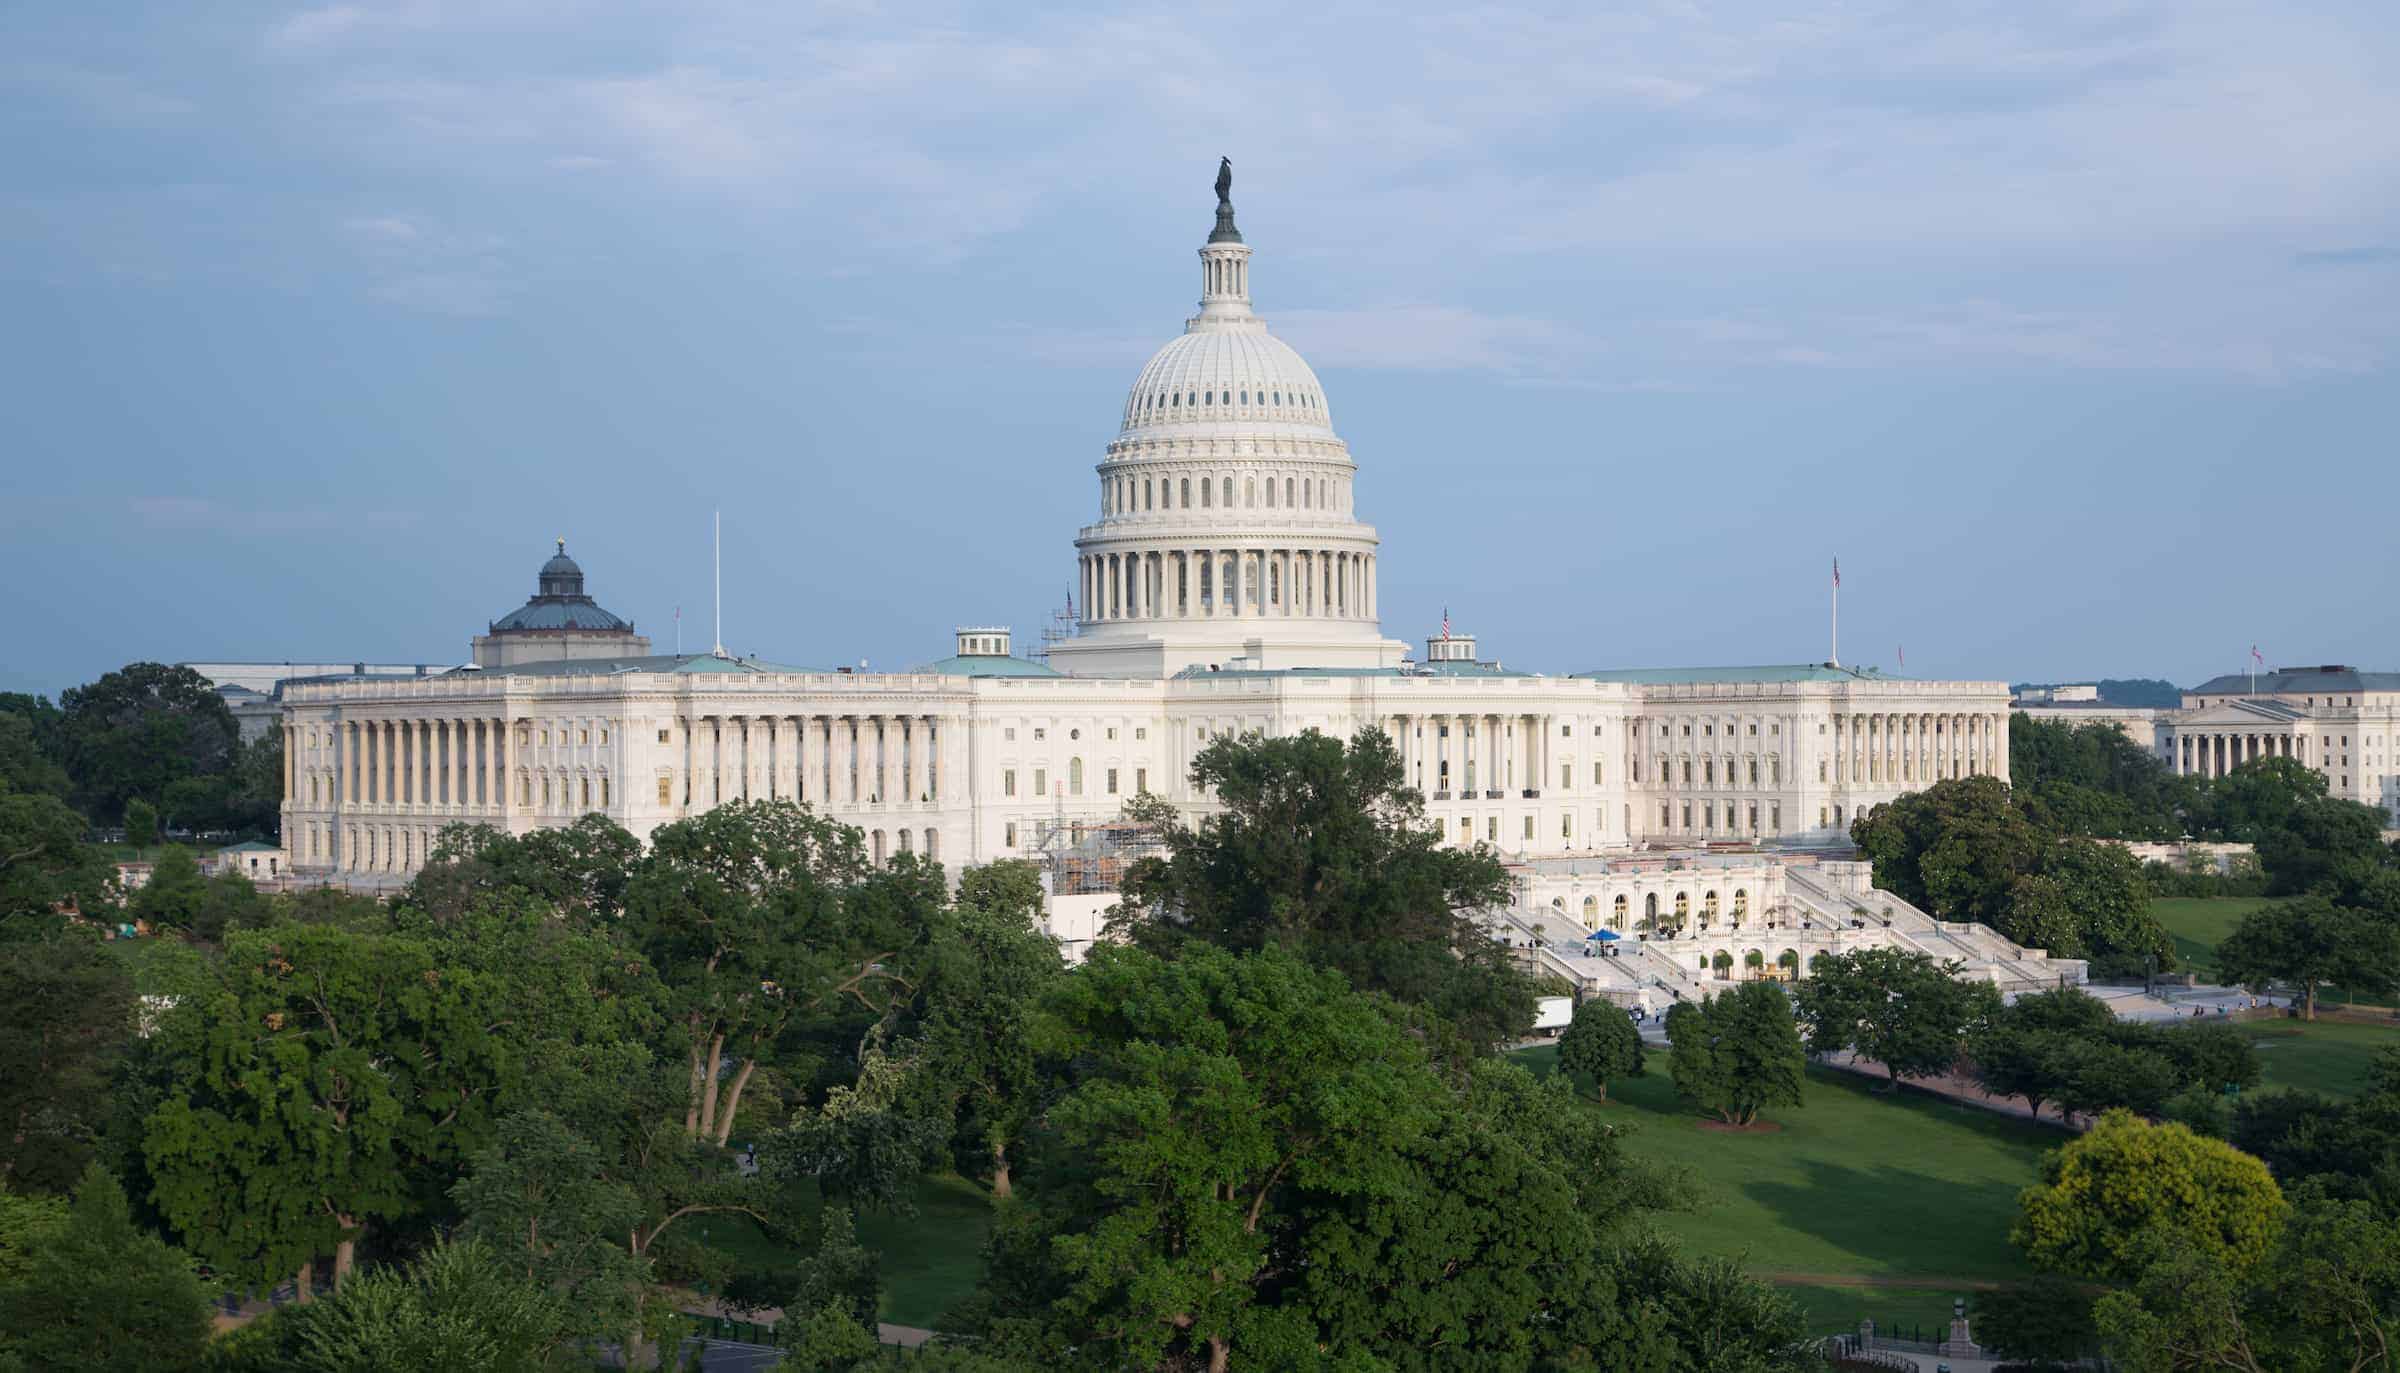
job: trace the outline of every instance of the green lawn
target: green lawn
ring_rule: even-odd
[[[2243,1022],[2241,1028],[2258,1048],[2263,1087],[2294,1087],[2337,1097],[2351,1097],[2363,1090],[2368,1065],[2378,1048],[2400,1044],[2400,1026],[2325,1021],[2307,1022],[2287,1019]]]
[[[2217,898],[2162,898],[2151,901],[2149,911],[2172,935],[2178,959],[2184,968],[2201,973],[2204,978],[2214,975],[2214,947],[2233,932],[2241,917],[2271,902],[2268,898],[2221,897]]]
[[[980,1275],[981,1249],[992,1228],[992,1204],[984,1188],[954,1175],[920,1180],[915,1216],[861,1215],[856,1222],[861,1243],[880,1255],[883,1293],[879,1315],[885,1322],[930,1328],[959,1300],[970,1293]],[[806,1249],[773,1238],[745,1217],[720,1215],[695,1218],[694,1236],[733,1257],[738,1270],[788,1271],[806,1255]]]
[[[2215,946],[2232,933],[2243,916],[2276,900],[2253,896],[2249,898],[2162,898],[2151,901],[2149,910],[2171,934],[2182,969],[2199,972],[2205,982],[2215,977]],[[2339,988],[2321,988],[2320,1000],[2389,1008],[2395,1004],[2391,997],[2374,995],[2358,996]]]
[[[2020,1190],[2035,1181],[2039,1156],[2066,1138],[2055,1129],[1912,1093],[1893,1097],[1873,1093],[1867,1080],[1830,1070],[1811,1070],[1805,1105],[1768,1113],[1783,1129],[1769,1134],[1726,1134],[1700,1128],[1699,1118],[1675,1099],[1662,1052],[1652,1053],[1647,1077],[1612,1085],[1610,1105],[1593,1107],[1632,1129],[1627,1147],[1638,1156],[1689,1167],[1701,1181],[1706,1198],[1697,1213],[1659,1218],[1693,1253],[1738,1255],[1753,1272],[1796,1276],[1790,1286],[1819,1330],[1845,1329],[1867,1314],[1880,1321],[1945,1319],[1950,1299],[1965,1290],[1834,1287],[1807,1281],[1808,1277],[1842,1276],[2012,1281],[2031,1273],[2005,1237]],[[1555,1070],[1555,1048],[1544,1046],[1519,1055],[1538,1072]]]

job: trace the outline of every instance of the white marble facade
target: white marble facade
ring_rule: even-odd
[[[531,662],[506,633],[559,635],[563,610],[498,620],[474,645],[481,668],[433,676],[287,686],[285,843],[301,873],[402,877],[421,864],[438,829],[461,820],[519,832],[600,812],[638,835],[734,798],[799,800],[861,829],[876,855],[923,852],[952,867],[1028,853],[1043,820],[1112,817],[1143,789],[1200,808],[1186,778],[1196,752],[1218,735],[1384,727],[1445,836],[1525,860],[1630,852],[1646,844],[1836,841],[1864,808],[1944,777],[2007,773],[2006,684],[1906,680],[1824,664],[1545,675],[1506,671],[1436,647],[1420,665],[1382,629],[1376,588],[1379,536],[1356,516],[1356,464],[1332,426],[1322,384],[1250,309],[1250,256],[1225,205],[1202,257],[1202,309],[1140,372],[1099,466],[1098,518],[1075,535],[1079,625],[1043,665],[1010,655],[1003,631],[959,630],[956,655],[911,673],[837,673],[707,655]],[[590,600],[561,548],[530,607]],[[570,631],[634,635],[594,604]]]

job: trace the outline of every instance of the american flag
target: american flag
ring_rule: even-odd
[[[1841,583],[1838,560],[1838,556],[1833,559],[1832,570],[1832,586],[1838,589]]]
[[[1451,640],[1451,624],[1450,613],[1446,606],[1444,609],[1440,636],[1443,641]]]
[[[2264,659],[2258,647],[2254,644],[2250,650],[2250,657],[2254,664],[2258,664],[2263,665]]]

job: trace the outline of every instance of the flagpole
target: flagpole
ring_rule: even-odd
[[[1837,557],[1834,562],[1832,587],[1831,646],[1830,665],[1839,668],[1838,641],[1838,603],[1840,582]]]
[[[719,657],[726,656],[722,640],[721,555],[721,511],[714,514],[714,545],[712,557],[712,575],[715,604],[714,617],[714,654]]]

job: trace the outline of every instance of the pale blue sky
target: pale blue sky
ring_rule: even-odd
[[[468,636],[524,599],[553,535],[567,535],[599,598],[670,646],[680,602],[689,646],[706,646],[709,511],[724,507],[729,647],[790,661],[899,667],[945,654],[954,623],[1037,620],[1063,597],[1125,386],[1191,309],[1216,157],[1232,156],[1260,311],[1317,366],[1381,533],[1386,629],[1420,640],[1444,609],[1511,665],[1547,670],[1821,659],[1828,560],[1842,557],[1844,657],[1930,675],[2031,679],[2233,672],[2255,640],[2272,660],[2400,667],[2392,534],[2400,518],[2400,11],[2385,0],[1627,4],[1106,6],[449,0],[313,5],[0,5],[0,575],[10,620],[0,688],[54,691],[133,658],[461,659]]]

